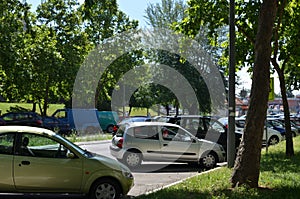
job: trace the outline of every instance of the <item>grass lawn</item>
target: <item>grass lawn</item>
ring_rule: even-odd
[[[16,107],[16,106],[31,110],[33,105],[29,103],[13,103],[1,102],[0,105],[1,114],[7,113],[11,106],[12,107]],[[47,115],[49,116],[53,114],[55,110],[62,108],[64,108],[64,105],[62,104],[49,104],[49,107],[47,111]],[[37,113],[40,113],[38,106],[37,107]]]
[[[227,198],[242,199],[246,198],[249,199],[255,198],[268,199],[293,199],[300,198],[300,136],[294,137],[294,144],[295,156],[291,158],[287,158],[285,155],[285,140],[277,145],[269,147],[268,154],[264,148],[262,151],[261,164],[259,184],[260,188],[256,189],[249,189],[246,187],[239,187],[231,190],[230,177],[233,170],[226,167],[200,175],[191,178],[180,183],[154,193],[148,195],[137,197],[139,199],[204,199],[229,199]]]
[[[16,107],[16,106],[31,110],[32,108],[32,104],[28,103],[13,103],[1,102],[0,105],[0,109],[1,113],[0,115],[6,113],[10,108],[11,107]],[[147,109],[145,108],[133,108],[131,114],[131,116],[146,116],[147,114]],[[64,108],[64,104],[49,104],[49,107],[47,111],[47,115],[50,116],[58,109]],[[151,109],[150,108],[149,113],[153,116],[157,115],[157,111],[156,113],[155,111]],[[38,106],[37,108],[37,113],[40,113]],[[129,107],[126,107],[126,111],[129,111]]]

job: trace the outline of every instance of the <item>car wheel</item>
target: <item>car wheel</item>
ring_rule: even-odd
[[[217,162],[217,156],[212,152],[210,152],[208,153],[200,159],[200,165],[205,168],[208,169],[214,168],[216,166]]]
[[[268,144],[269,145],[274,145],[279,143],[279,138],[277,136],[273,136],[269,139]]]
[[[108,126],[106,131],[109,133],[113,133],[114,127],[111,125]]]
[[[142,157],[141,153],[137,152],[126,152],[124,158],[123,157],[123,162],[130,168],[136,168],[140,166],[141,165]]]
[[[93,185],[90,190],[89,197],[89,199],[117,199],[121,198],[121,189],[119,184],[114,180],[108,178],[106,179],[101,179],[96,181]]]

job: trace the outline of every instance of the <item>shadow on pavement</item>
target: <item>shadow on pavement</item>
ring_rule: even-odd
[[[167,164],[169,163],[157,163],[153,164],[149,163],[144,163],[146,164],[143,164],[138,168],[130,170],[133,172],[140,173],[166,173],[171,172],[169,173],[178,172],[200,172],[205,171],[205,169],[200,167],[200,165],[196,164],[177,163]]]

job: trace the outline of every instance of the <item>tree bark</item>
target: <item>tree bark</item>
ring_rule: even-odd
[[[275,18],[277,11],[277,0],[264,0],[261,7],[258,22],[258,29],[255,42],[255,59],[253,71],[253,76],[250,100],[249,110],[247,115],[245,128],[241,143],[239,147],[231,180],[232,187],[247,185],[252,188],[257,188],[258,186],[262,140],[267,108],[269,89],[270,81],[269,83],[270,75],[270,59],[272,50],[271,45],[272,34]]]
[[[279,35],[280,27],[282,26],[282,22],[284,11],[284,9],[288,3],[287,0],[282,0],[281,5],[280,3],[280,8],[278,8],[278,18],[277,25],[274,32],[274,49],[273,56],[271,59],[272,64],[274,67],[279,77],[280,85],[281,92],[284,110],[285,121],[286,137],[286,156],[290,157],[295,155],[294,154],[293,140],[292,137],[291,128],[290,115],[288,102],[286,93],[284,72],[286,65],[289,61],[291,56],[287,56],[284,60],[282,64],[281,69],[277,61],[278,60],[279,48]]]
[[[278,70],[280,71],[277,71],[279,78],[280,82],[280,86],[282,98],[284,110],[285,126],[286,134],[285,132],[286,144],[286,156],[290,157],[294,156],[294,152],[292,135],[291,131],[290,114],[288,102],[286,92],[285,83],[284,74],[282,70]]]

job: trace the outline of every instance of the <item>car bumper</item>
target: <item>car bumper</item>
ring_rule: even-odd
[[[110,147],[110,151],[111,155],[117,159],[121,160],[122,159],[123,159],[125,152],[126,151],[116,146],[112,145]]]

